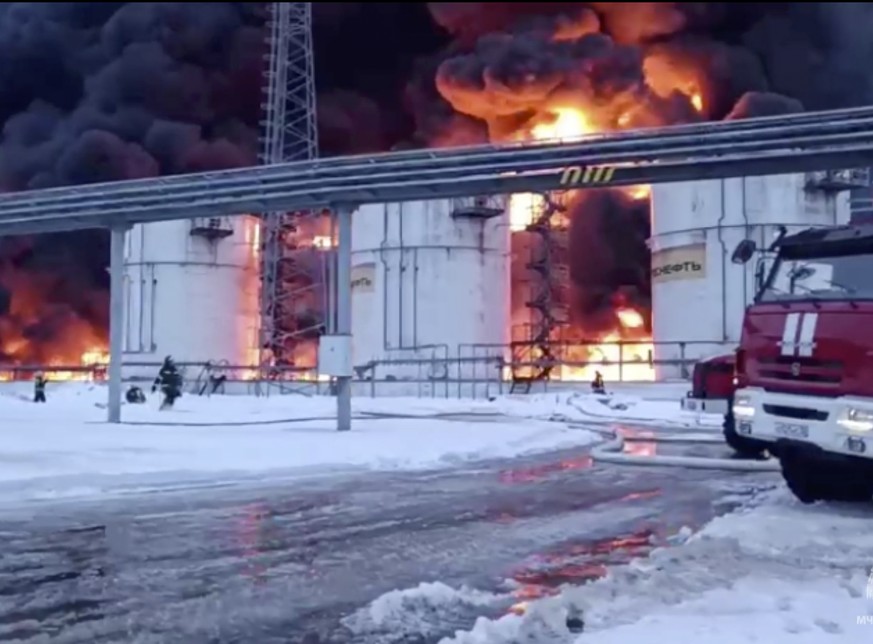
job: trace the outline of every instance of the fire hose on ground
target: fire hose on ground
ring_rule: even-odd
[[[742,472],[777,472],[781,469],[778,461],[773,458],[757,460],[735,458],[670,455],[642,455],[624,452],[627,443],[669,444],[676,445],[717,445],[727,447],[721,431],[701,426],[692,426],[667,422],[657,424],[652,420],[618,420],[611,414],[598,414],[576,403],[579,398],[579,394],[572,394],[565,402],[585,416],[591,417],[591,422],[586,423],[577,419],[564,419],[569,425],[597,433],[604,437],[605,441],[594,446],[591,451],[591,457],[596,462],[620,465],[662,467],[679,467],[689,469],[703,469]],[[632,429],[629,435],[621,435],[622,426]],[[646,434],[632,435],[637,428]]]
[[[603,429],[580,424],[574,426],[601,434],[606,440],[592,448],[591,457],[596,462],[620,465],[643,466],[678,467],[689,469],[703,469],[744,472],[780,472],[780,464],[774,459],[770,458],[763,460],[745,460],[722,457],[683,456],[677,455],[639,455],[624,452],[627,443],[648,443],[681,445],[726,445],[720,433],[709,436],[700,436],[702,428],[674,427],[664,430],[646,427],[647,436],[622,436],[617,428]],[[694,436],[675,435],[688,432],[698,434]],[[672,434],[658,435],[659,431],[668,431]]]

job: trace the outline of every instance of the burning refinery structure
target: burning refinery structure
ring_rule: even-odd
[[[755,266],[732,264],[731,253],[741,239],[752,238],[765,247],[778,231],[846,223],[849,219],[849,191],[859,185],[853,173],[827,172],[615,188],[603,176],[598,188],[540,195],[522,194],[361,206],[354,215],[352,249],[352,332],[356,381],[364,387],[391,381],[414,383],[408,393],[450,394],[475,391],[476,382],[588,381],[599,370],[607,380],[640,381],[684,377],[695,360],[732,350],[738,341],[743,310],[755,294]],[[269,19],[270,68],[298,54],[308,62],[289,66],[301,73],[301,140],[277,146],[271,135],[288,130],[282,74],[268,73],[260,79],[265,100],[258,121],[246,122],[245,157],[260,134],[261,163],[291,161],[271,156],[300,144],[294,160],[359,150],[571,139],[616,131],[765,116],[836,107],[835,101],[854,97],[834,90],[854,74],[842,74],[850,61],[828,50],[807,56],[807,31],[784,37],[782,13],[769,7],[739,14],[703,3],[427,3],[431,19],[451,44],[417,61],[409,76],[397,80],[404,93],[391,104],[410,118],[409,126],[381,133],[364,117],[380,107],[356,110],[355,94],[322,88],[316,104],[311,29],[295,29],[295,52],[281,50],[292,40],[277,35],[295,19],[308,26],[311,3],[271,3],[278,12]],[[318,381],[317,338],[330,328],[335,236],[325,213],[289,213],[275,227],[247,214],[136,226],[126,235],[124,372],[127,377],[152,377],[162,358],[171,354],[192,379],[208,372],[249,383],[268,379]],[[106,327],[58,323],[70,345],[58,357],[34,348],[31,319],[38,317],[19,286],[0,321],[6,362],[16,367],[38,360],[44,366],[105,364]],[[203,126],[219,148],[239,124],[234,114],[231,127]],[[153,171],[166,174],[189,166],[155,160]],[[793,45],[790,56],[762,44],[785,41]],[[105,83],[84,83],[88,91],[101,91]],[[130,143],[152,153],[146,140]],[[227,86],[204,95],[225,96]],[[222,42],[225,34],[201,42]]]
[[[364,205],[354,214],[352,247],[353,349],[359,388],[392,382],[404,392],[437,395],[475,392],[483,382],[556,380],[587,381],[599,370],[607,380],[638,381],[684,377],[695,360],[733,350],[739,340],[743,310],[755,294],[754,266],[732,264],[730,255],[738,242],[749,237],[765,247],[782,226],[790,231],[849,222],[848,190],[855,186],[854,173],[820,173],[718,180],[537,195],[520,195]],[[260,335],[260,227],[256,218],[244,216],[135,226],[127,237],[125,287],[127,301],[124,362],[127,375],[151,372],[166,354],[192,366],[210,363],[233,379],[256,378],[265,349]],[[287,379],[317,380],[316,343],[326,312],[334,240],[317,217],[288,248],[288,260],[298,278],[284,314],[298,333],[289,333],[284,364]],[[591,235],[602,234],[611,214],[618,216],[613,245],[592,255]],[[642,275],[622,274],[623,267],[642,262]],[[612,267],[604,283],[603,262]]]
[[[850,190],[857,186],[854,173],[827,172],[611,188],[605,176],[596,189],[360,206],[352,219],[352,354],[358,386],[381,392],[450,395],[484,392],[481,383],[525,385],[550,380],[589,381],[598,370],[608,381],[646,381],[686,377],[695,361],[732,350],[738,344],[743,310],[755,295],[755,266],[732,264],[731,253],[741,239],[752,238],[765,248],[778,231],[848,223]],[[317,339],[329,326],[335,236],[324,213],[290,214],[276,275],[261,274],[264,232],[254,217],[222,218],[138,226],[128,236],[125,288],[128,298],[124,361],[128,372],[172,354],[179,363],[223,367],[230,379],[321,380],[317,367]],[[644,96],[617,94],[613,102],[597,106],[583,93],[555,93],[528,106],[526,94],[507,107],[499,83],[464,83],[477,57],[446,60],[436,75],[436,89],[458,114],[477,118],[491,141],[568,140],[602,132],[704,120],[716,95],[698,77],[651,55],[645,58]],[[798,101],[765,92],[747,92],[724,115],[728,119],[801,110]],[[266,281],[276,279],[284,296],[266,318],[257,296]]]

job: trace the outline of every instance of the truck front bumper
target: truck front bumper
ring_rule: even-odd
[[[709,399],[699,398],[695,398],[688,396],[681,399],[681,410],[690,412],[710,414],[725,415],[728,409],[728,403],[727,399],[719,399],[713,398]]]
[[[873,400],[850,397],[829,398],[769,392],[758,388],[743,388],[735,393],[732,409],[737,434],[773,444],[788,443],[797,446],[807,445],[811,448],[816,447],[826,454],[873,460]]]

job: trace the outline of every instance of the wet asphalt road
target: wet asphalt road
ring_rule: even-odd
[[[603,567],[642,554],[684,525],[696,527],[737,504],[765,479],[758,475],[646,468],[593,467],[584,449],[425,473],[384,473],[210,492],[177,493],[98,503],[57,504],[0,516],[0,642],[216,644],[221,643],[424,643],[470,626],[478,615],[497,616],[520,599],[542,595],[563,582],[580,582],[602,575]],[[507,578],[516,580],[511,595],[490,605],[409,606],[414,615],[375,626],[366,619],[343,620],[387,592],[437,580],[452,586],[505,592]]]

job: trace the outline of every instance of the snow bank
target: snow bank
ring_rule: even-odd
[[[496,621],[480,620],[472,631],[444,640],[444,644],[490,644],[522,641],[615,644],[631,641],[644,642],[701,641],[736,644],[743,642],[792,643],[869,642],[873,636],[873,579],[871,573],[873,546],[873,509],[835,505],[802,506],[781,489],[764,497],[760,505],[717,519],[683,545],[655,551],[649,558],[612,571],[605,579],[581,588],[568,588],[561,596],[535,603],[525,616],[509,616]],[[567,611],[584,613],[586,633],[574,637],[565,626]]]
[[[70,383],[50,386],[48,405],[31,404],[28,384],[11,385],[0,389],[0,499],[8,495],[38,497],[107,493],[111,490],[166,489],[173,486],[213,485],[246,477],[311,474],[344,469],[422,469],[479,459],[505,457],[588,444],[597,438],[592,433],[564,425],[561,421],[591,424],[621,421],[662,426],[696,424],[681,414],[678,400],[648,400],[624,394],[597,396],[566,391],[483,400],[420,398],[354,398],[354,429],[349,435],[334,432],[335,399],[299,395],[183,397],[172,411],[158,411],[158,396],[150,396],[146,405],[123,405],[121,427],[105,424],[106,386]]]
[[[466,423],[422,419],[369,419],[357,421],[354,431],[344,434],[336,433],[330,421],[312,421],[264,426],[220,427],[118,427],[65,422],[25,425],[4,422],[0,432],[0,498],[11,489],[32,497],[75,496],[106,493],[117,487],[154,489],[206,481],[213,484],[259,473],[271,476],[318,473],[352,468],[383,469],[426,469],[480,459],[515,456],[540,451],[586,445],[596,438],[592,433],[553,423]],[[9,487],[9,482],[28,483]]]
[[[218,396],[210,398],[184,397],[175,411],[159,412],[152,405],[125,405],[124,416],[128,423],[117,427],[99,421],[106,411],[97,406],[105,392],[101,387],[56,387],[45,406],[7,396],[0,398],[0,499],[49,498],[172,489],[177,487],[212,486],[251,478],[296,476],[354,469],[428,469],[474,460],[505,457],[590,444],[597,435],[559,423],[531,419],[539,412],[530,410],[527,418],[502,417],[497,410],[477,414],[476,406],[458,401],[437,407],[425,400],[356,400],[357,419],[351,433],[336,433],[330,408],[332,400],[291,396],[266,398]],[[434,416],[448,413],[463,414],[452,418]],[[360,416],[364,411],[389,417]]]
[[[424,583],[412,589],[392,591],[381,596],[366,607],[357,611],[343,620],[343,624],[354,634],[356,641],[365,641],[375,644],[399,644],[433,638],[451,629],[453,623],[462,624],[472,612],[479,613],[497,605],[505,599],[501,596],[463,587],[456,589],[440,582]]]

